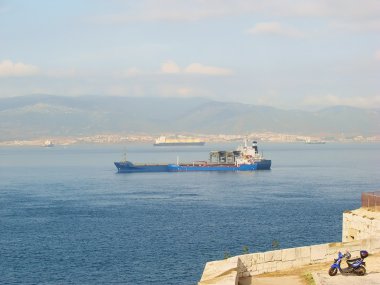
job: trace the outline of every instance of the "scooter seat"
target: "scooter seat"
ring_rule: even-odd
[[[361,260],[361,258],[357,258],[355,259],[351,259],[346,261],[349,266],[360,260]]]

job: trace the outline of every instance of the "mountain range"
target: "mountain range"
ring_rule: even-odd
[[[343,106],[336,106],[316,111],[284,110],[271,107],[229,102],[221,102],[198,98],[176,98],[89,96],[70,97],[47,95],[29,95],[27,96],[0,98],[0,140],[26,139],[47,136],[72,136],[91,135],[105,133],[147,133],[156,135],[163,133],[242,134],[252,132],[271,132],[310,135],[325,135],[334,134],[357,135],[378,135],[380,131],[380,109],[365,109]]]

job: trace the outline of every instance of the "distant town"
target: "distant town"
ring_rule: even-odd
[[[169,138],[180,138],[199,139],[208,143],[219,142],[241,141],[245,139],[254,140],[265,142],[286,143],[290,143],[321,142],[325,143],[334,142],[346,143],[353,142],[361,143],[380,142],[380,135],[368,136],[357,135],[355,136],[339,135],[319,136],[299,135],[280,133],[263,132],[259,133],[252,133],[243,135],[229,134],[162,134]],[[62,145],[85,144],[116,144],[139,143],[153,143],[158,137],[158,135],[138,134],[99,134],[98,135],[69,137],[45,137],[30,139],[11,140],[5,141],[0,141],[0,146],[47,146]]]

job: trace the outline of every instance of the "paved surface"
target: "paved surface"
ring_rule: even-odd
[[[313,274],[314,279],[317,285],[340,285],[344,284],[345,285],[380,285],[380,273],[369,273],[364,276],[346,275],[344,276],[339,274],[335,276],[331,277],[327,273],[323,272],[317,272]]]
[[[249,278],[251,277],[240,279],[239,281],[239,285],[253,285],[251,284],[258,285],[304,285],[303,281],[301,280],[299,276],[285,276],[281,277],[269,277]]]
[[[313,275],[315,282],[316,280],[316,285],[343,285],[341,284],[348,285],[380,285],[380,255],[376,254],[368,257],[365,261],[366,261],[366,266],[367,274],[363,276],[357,276],[352,274],[348,275],[343,275],[339,273],[335,276],[329,276],[327,270],[314,272]]]

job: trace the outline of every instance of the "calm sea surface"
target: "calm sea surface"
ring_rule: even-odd
[[[38,147],[0,147],[0,284],[7,284],[187,284],[197,284],[207,260],[223,259],[225,252],[234,255],[241,254],[243,246],[248,246],[250,252],[272,250],[272,240],[277,240],[281,248],[337,241],[341,240],[341,224],[342,210],[360,207],[360,192],[378,190],[380,186],[380,144],[340,144],[330,143],[323,145],[289,144],[260,144],[266,158],[272,158],[272,170],[246,173],[161,173],[117,174],[112,161],[121,160],[126,147],[119,145],[84,145],[48,148]],[[179,156],[180,161],[205,160],[210,150],[233,149],[238,145],[209,145],[202,147],[155,148],[150,145],[127,145],[128,159],[137,162],[175,162]]]

